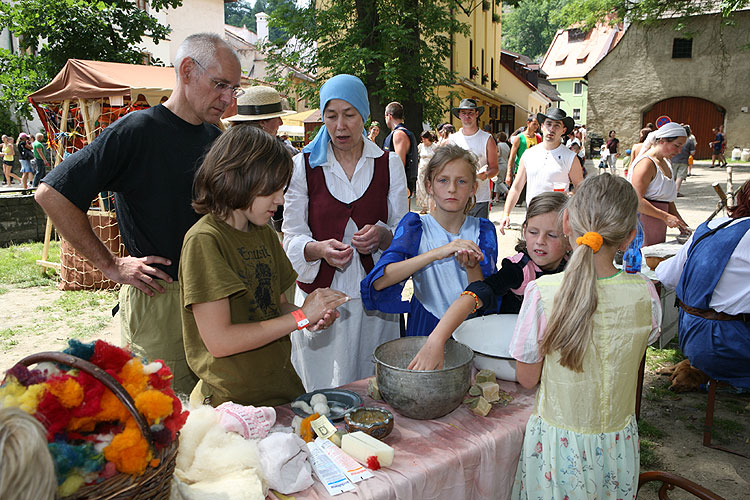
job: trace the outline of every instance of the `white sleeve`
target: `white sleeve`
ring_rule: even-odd
[[[649,278],[641,275],[647,283],[649,291],[652,308],[652,329],[649,335],[648,342],[649,345],[655,342],[660,337],[663,312],[661,305],[661,300],[655,287]]]
[[[378,224],[388,228],[393,233],[401,220],[408,210],[408,193],[405,170],[400,158],[396,153],[391,152],[389,155],[389,184],[388,201],[388,220],[386,225],[379,221]]]
[[[692,234],[686,243],[685,243],[676,255],[659,263],[655,271],[657,277],[662,285],[670,289],[675,289],[678,283],[684,267],[687,257],[688,251],[693,241],[693,236]]]
[[[282,226],[282,231],[284,235],[283,246],[289,259],[298,275],[298,280],[304,283],[311,283],[317,275],[320,267],[320,260],[309,262],[305,261],[304,251],[305,247],[309,242],[316,241],[312,236],[308,223],[308,200],[307,183],[304,158],[304,154],[299,154],[294,157],[294,166],[291,180],[285,195],[284,218]]]

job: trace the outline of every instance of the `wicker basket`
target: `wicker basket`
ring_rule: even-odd
[[[28,366],[41,362],[49,361],[72,367],[87,373],[96,379],[113,392],[133,416],[146,440],[154,453],[154,457],[160,460],[160,466],[147,468],[143,475],[137,476],[119,473],[101,482],[79,488],[74,495],[65,497],[61,500],[89,499],[94,500],[123,500],[127,499],[144,500],[160,500],[169,498],[172,478],[175,466],[178,444],[178,438],[171,445],[160,450],[155,450],[149,426],[146,420],[136,408],[133,399],[112,376],[94,364],[74,356],[59,352],[40,352],[22,359],[19,363]]]

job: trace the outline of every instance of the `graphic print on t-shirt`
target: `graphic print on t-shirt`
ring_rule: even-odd
[[[272,299],[272,282],[273,274],[271,266],[272,257],[266,248],[247,249],[246,247],[239,247],[238,252],[244,263],[244,269],[238,269],[238,275],[249,290],[254,290],[254,299],[249,306],[248,319],[253,322],[253,318],[262,317],[275,317],[280,315],[280,310]]]

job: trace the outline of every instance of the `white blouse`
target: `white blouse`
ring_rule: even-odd
[[[298,280],[304,283],[312,283],[319,272],[320,260],[306,262],[304,255],[304,249],[308,242],[315,241],[308,224],[308,197],[304,155],[300,153],[293,158],[294,166],[292,177],[285,196],[284,221],[282,227],[284,237],[283,246],[298,276]],[[351,203],[363,196],[371,183],[374,171],[374,160],[385,153],[377,145],[368,139],[364,139],[363,153],[356,166],[351,181],[347,176],[342,167],[334,156],[332,146],[328,145],[327,162],[315,168],[322,168],[327,187],[332,196],[343,203]],[[388,223],[377,222],[393,232],[408,209],[406,178],[403,164],[397,154],[391,152],[389,158],[390,184],[388,194]],[[352,259],[343,270],[336,269],[330,288],[344,292],[351,298],[360,298],[360,282],[366,275],[358,257],[359,253],[355,252]],[[350,244],[352,237],[358,229],[354,221],[349,219],[344,232],[343,243]],[[380,258],[381,249],[372,256],[375,262]]]

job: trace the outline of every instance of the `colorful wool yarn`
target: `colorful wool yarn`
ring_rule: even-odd
[[[92,376],[77,369],[46,362],[31,370],[19,364],[9,370],[0,388],[0,406],[18,407],[31,414],[45,426],[51,454],[55,463],[58,480],[58,494],[63,497],[72,494],[83,485],[99,482],[117,473],[140,475],[149,467],[157,467],[159,462],[133,417],[116,396]],[[88,343],[72,340],[64,352],[93,363],[114,377],[132,397],[138,410],[145,418],[150,428],[154,445],[157,450],[167,447],[174,441],[188,414],[171,388],[172,371],[161,361],[149,362],[137,358],[128,350],[100,341]]]

